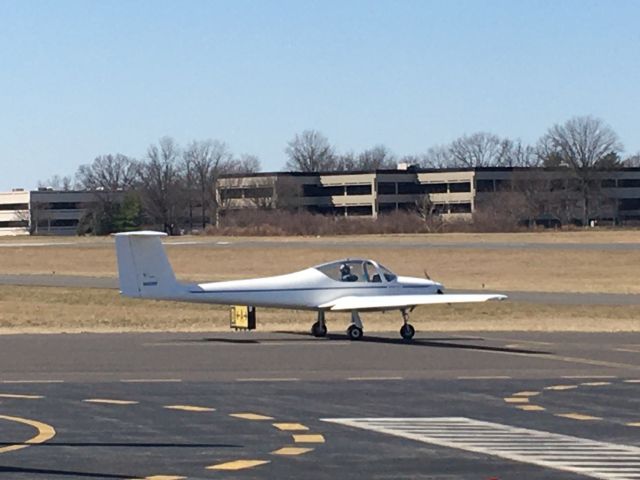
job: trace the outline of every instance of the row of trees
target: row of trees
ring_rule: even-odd
[[[612,168],[620,166],[640,166],[640,152],[623,160],[621,155],[623,148],[616,132],[602,120],[589,116],[577,116],[562,124],[553,125],[534,145],[526,145],[522,141],[501,137],[492,133],[480,132],[461,136],[449,144],[431,147],[424,154],[396,156],[384,145],[378,145],[359,154],[350,153],[340,154],[323,134],[315,130],[308,130],[296,135],[288,144],[285,151],[288,158],[286,166],[288,170],[305,172],[363,170],[395,168],[398,162],[427,168],[523,167],[564,167],[580,170],[595,168]]]
[[[187,211],[189,228],[205,227],[210,223],[217,224],[220,208],[216,194],[217,183],[221,175],[251,173],[260,171],[260,161],[253,155],[234,156],[224,142],[213,140],[193,141],[183,148],[168,136],[149,146],[145,156],[139,160],[120,154],[110,154],[97,157],[93,162],[79,167],[74,178],[56,176],[40,185],[62,190],[79,189],[95,191],[99,202],[82,224],[83,231],[102,233],[134,227],[143,221],[162,226],[170,232]],[[425,168],[466,168],[499,166],[516,167],[546,167],[561,168],[571,180],[572,194],[580,199],[585,222],[589,216],[598,193],[597,171],[624,166],[640,166],[640,154],[622,159],[622,145],[616,133],[602,120],[589,116],[572,118],[563,124],[553,125],[534,146],[485,132],[464,135],[447,145],[433,147],[418,155],[395,156],[385,145],[378,145],[358,153],[339,153],[326,137],[316,130],[307,130],[295,135],[286,148],[286,170],[304,172],[394,169],[400,162]],[[543,201],[565,195],[550,185],[540,186],[540,182],[525,174],[519,181],[519,191],[526,192],[528,197]],[[424,218],[434,216],[429,198],[421,199],[416,210]],[[120,191],[128,192],[124,203],[114,201]],[[279,197],[286,199],[296,192],[284,192],[285,188],[279,188]],[[259,198],[260,202],[268,201],[271,208],[273,199]]]
[[[260,166],[259,158],[249,155],[234,156],[225,143],[215,140],[193,141],[182,149],[172,138],[167,136],[148,147],[145,157],[139,160],[120,154],[99,155],[92,163],[79,166],[74,178],[57,176],[38,185],[64,190],[77,189],[95,191],[97,202],[81,226],[82,230],[99,234],[136,225],[143,221],[162,226],[172,234],[179,217],[184,219],[184,212],[188,212],[189,229],[199,225],[203,228],[219,214],[215,191],[220,175],[259,172]],[[126,191],[124,203],[115,200]]]

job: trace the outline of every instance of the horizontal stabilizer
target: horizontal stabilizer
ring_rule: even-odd
[[[320,305],[319,308],[335,311],[363,310],[382,310],[408,308],[423,305],[484,302],[491,300],[503,300],[507,298],[505,295],[495,294],[431,294],[429,295],[401,295],[379,296],[351,296],[343,297],[323,305]]]

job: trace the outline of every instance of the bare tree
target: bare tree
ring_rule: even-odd
[[[356,168],[362,170],[368,170],[387,169],[395,167],[395,157],[385,145],[377,145],[360,153],[357,158]]]
[[[46,180],[42,181],[38,181],[38,188],[49,188],[55,190],[63,191],[67,191],[72,190],[73,186],[72,178],[69,176],[61,176],[57,174]]]
[[[86,190],[98,190],[111,191],[124,190],[132,188],[138,180],[139,170],[139,166],[137,162],[126,155],[118,154],[109,154],[96,157],[92,163],[81,165],[76,172],[76,182],[79,187]]]
[[[453,166],[454,162],[449,146],[445,146],[437,145],[429,148],[426,153],[415,157],[415,162],[407,162],[410,163],[414,163],[424,168],[445,168]]]
[[[181,174],[179,162],[179,148],[171,137],[165,136],[159,140],[158,144],[151,144],[147,151],[146,160],[141,169],[142,196],[145,209],[156,222],[162,223],[165,230],[172,235],[175,231],[175,226],[181,207]]]
[[[501,166],[506,164],[510,147],[510,141],[506,139],[502,139],[496,135],[484,132],[479,132],[468,136],[465,135],[453,141],[449,147],[449,151],[451,158],[452,166],[467,168]]]
[[[619,165],[618,161],[622,146],[616,133],[606,124],[602,120],[589,116],[573,117],[563,124],[557,124],[550,128],[538,143],[538,150],[545,152],[547,159],[557,162],[557,166],[568,168],[575,178],[576,182],[576,188],[580,194],[582,206],[582,224],[586,225],[592,212],[592,207],[600,203],[600,183],[597,178],[596,172],[601,169],[613,167]]]
[[[286,168],[291,171],[312,172],[335,170],[336,166],[336,155],[334,149],[330,144],[327,138],[319,132],[315,130],[305,130],[300,134],[296,134],[294,138],[289,142],[285,151],[288,157]]]
[[[627,167],[631,167],[636,168],[640,167],[640,152],[625,158],[626,159],[622,162],[622,166]]]
[[[211,218],[217,218],[217,205],[215,193],[219,176],[232,160],[227,145],[223,142],[207,140],[208,141],[193,141],[183,153],[183,164],[188,183],[187,192],[197,191],[201,212],[201,225],[203,229],[206,227],[208,214],[211,214]],[[192,209],[191,195],[188,194],[189,204]]]
[[[230,161],[225,169],[224,173],[247,174],[258,173],[261,169],[261,164],[259,159],[257,156],[248,154],[242,154],[239,158],[235,158]]]
[[[536,153],[536,149],[529,145],[525,145],[519,140],[512,141],[510,140],[504,140],[507,146],[503,161],[503,166],[514,167],[535,167],[540,165],[540,158]]]

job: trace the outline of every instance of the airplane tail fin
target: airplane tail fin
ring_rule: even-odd
[[[167,234],[153,231],[138,231],[113,234],[115,238],[120,290],[123,295],[131,297],[170,298],[180,291],[180,286],[176,279],[160,239]]]

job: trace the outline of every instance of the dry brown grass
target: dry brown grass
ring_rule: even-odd
[[[203,280],[222,280],[281,274],[347,256],[374,258],[400,274],[422,276],[425,268],[433,278],[442,282],[449,288],[494,290],[623,293],[640,293],[640,286],[636,266],[640,264],[640,250],[510,249],[444,248],[416,248],[402,243],[389,247],[387,238],[384,243],[364,248],[356,246],[328,247],[325,240],[312,239],[308,247],[264,246],[235,247],[231,246],[168,246],[167,251],[176,272],[182,279]],[[50,247],[0,248],[0,274],[59,274],[116,277],[116,265],[113,244],[105,241],[70,247]]]
[[[3,286],[0,289],[0,333],[17,333],[21,332],[54,333],[141,331],[225,331],[229,329],[227,307],[143,300],[122,299],[114,290]],[[421,307],[412,314],[412,322],[419,331],[509,331],[513,330],[532,331],[640,331],[640,306],[596,306],[538,305],[510,302],[492,302],[484,304]],[[290,330],[307,331],[315,318],[312,312],[260,309],[258,315],[259,329],[265,331]],[[380,331],[397,330],[401,323],[398,312],[363,314],[366,331]],[[327,318],[331,331],[342,331],[348,324],[348,314],[329,314]]]

